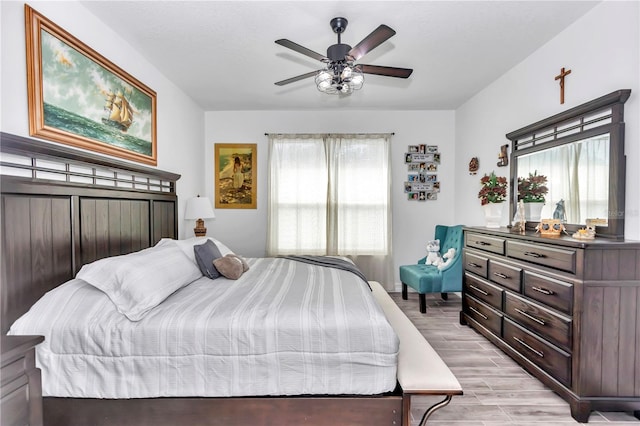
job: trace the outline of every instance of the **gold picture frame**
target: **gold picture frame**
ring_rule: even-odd
[[[157,96],[155,92],[57,25],[25,4],[25,17],[27,64],[27,86],[30,135],[60,143],[155,166],[157,162],[156,109]]]
[[[215,144],[214,175],[215,199],[215,209],[257,209],[257,144],[223,144]]]

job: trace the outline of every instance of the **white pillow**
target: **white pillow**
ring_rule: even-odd
[[[152,309],[163,301],[174,292],[202,276],[198,267],[191,262],[177,246],[164,244],[125,255],[105,258],[83,266],[76,277],[83,280],[107,294],[119,311],[132,321],[139,321]]]
[[[166,238],[161,239],[155,246],[158,247],[168,244],[174,244],[180,248],[192,261],[196,265],[198,265],[195,256],[193,248],[194,246],[204,244],[207,240],[211,240],[218,248],[222,257],[228,254],[236,254],[224,244],[218,240],[212,237],[193,237],[185,240],[177,240]]]

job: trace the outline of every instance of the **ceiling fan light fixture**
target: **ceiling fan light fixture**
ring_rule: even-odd
[[[328,70],[320,70],[317,74],[315,80],[318,90],[322,92],[325,92],[331,88],[333,80],[333,74]]]
[[[373,65],[354,64],[353,63],[397,33],[387,25],[381,25],[358,43],[353,48],[349,45],[341,42],[341,35],[347,27],[348,20],[339,16],[331,20],[330,25],[337,37],[337,43],[328,47],[326,56],[286,39],[281,39],[274,41],[278,44],[317,60],[325,64],[325,68],[318,71],[313,71],[284,80],[276,82],[276,85],[281,86],[314,76],[317,89],[321,92],[329,94],[349,94],[362,88],[364,81],[364,73],[382,76],[401,78],[408,78],[412,73],[412,69]]]
[[[354,90],[358,90],[362,88],[364,80],[363,73],[357,68],[350,65],[337,64],[341,67],[336,69],[331,67],[318,72],[315,79],[317,89],[321,92],[328,94],[340,94],[344,95],[352,93]],[[338,71],[342,68],[341,72]]]

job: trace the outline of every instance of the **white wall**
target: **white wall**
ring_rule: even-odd
[[[204,112],[190,99],[122,39],[83,7],[79,2],[29,2],[30,6],[142,82],[157,93],[157,116],[158,168],[183,175],[177,185],[179,200],[179,216],[183,216],[185,200],[204,190],[203,182],[204,166],[201,156],[204,133]],[[29,137],[28,120],[26,73],[24,3],[20,1],[1,1],[1,11],[1,95],[0,129],[5,132]],[[185,235],[185,227],[180,226],[180,234]]]
[[[392,160],[393,246],[396,275],[398,265],[413,263],[426,254],[425,242],[433,237],[436,224],[454,224],[452,211],[455,198],[455,176],[454,115],[453,111],[273,111],[228,111],[226,112],[206,112],[205,149],[207,195],[213,199],[213,175],[214,143],[258,143],[258,181],[256,210],[236,209],[216,209],[216,219],[207,221],[208,234],[222,240],[238,253],[251,257],[264,256],[266,252],[268,143],[265,133],[317,133],[321,132],[352,133],[364,132],[371,133],[395,132],[392,141]],[[404,191],[403,183],[407,178],[407,167],[403,160],[408,146],[417,144],[439,145],[442,161],[437,174],[442,187],[437,200],[424,202],[408,201]]]
[[[509,168],[497,168],[496,163],[500,145],[511,142],[504,137],[507,133],[619,89],[632,89],[632,95],[625,105],[627,171],[625,238],[640,240],[640,92],[640,2],[603,2],[594,8],[559,35],[472,98],[456,111],[456,197],[455,202],[456,220],[469,225],[483,225],[483,215],[477,196],[480,176],[493,170],[502,175],[509,176]],[[566,79],[564,105],[559,104],[559,84],[554,78],[563,66],[573,71]],[[479,174],[471,177],[464,166],[473,155],[480,158]]]

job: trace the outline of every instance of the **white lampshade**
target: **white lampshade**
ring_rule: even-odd
[[[185,214],[185,219],[200,219],[215,218],[215,214],[210,201],[207,197],[201,197],[200,196],[187,200]]]

